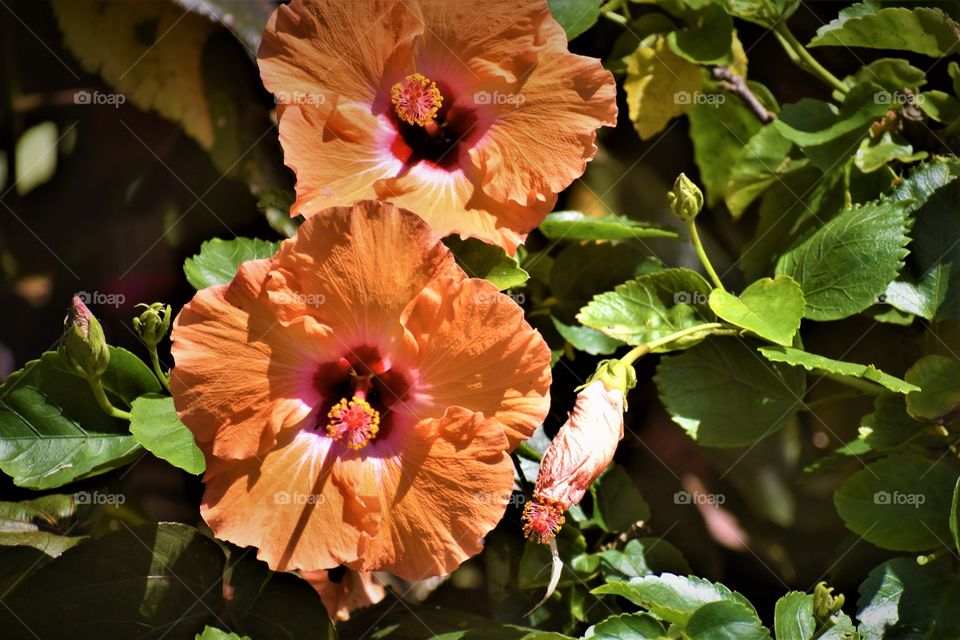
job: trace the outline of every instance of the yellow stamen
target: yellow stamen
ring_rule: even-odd
[[[395,112],[400,119],[410,125],[426,126],[434,121],[442,105],[443,97],[436,83],[419,73],[414,73],[406,77],[403,82],[396,83],[391,90],[391,99]]]
[[[330,409],[327,416],[329,420],[326,429],[329,436],[335,440],[345,438],[345,445],[351,449],[358,450],[362,448],[375,437],[379,430],[380,420],[380,413],[370,405],[365,398],[355,395],[349,401],[344,397]]]

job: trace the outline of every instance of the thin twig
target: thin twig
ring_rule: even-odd
[[[722,88],[740,97],[762,122],[767,123],[775,119],[776,115],[767,110],[755,95],[751,91],[742,77],[735,75],[727,66],[717,66],[712,69],[712,76],[719,81]]]

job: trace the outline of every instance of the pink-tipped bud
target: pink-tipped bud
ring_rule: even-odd
[[[523,517],[525,535],[532,540],[546,543],[555,536],[564,522],[563,513],[580,502],[590,485],[610,464],[624,432],[625,393],[636,384],[635,373],[630,366],[614,360],[602,363],[590,382],[578,393],[573,410],[547,450],[541,462],[532,501],[525,506]]]
[[[80,376],[99,378],[108,368],[110,355],[100,323],[87,307],[80,295],[74,295],[64,326],[64,334],[58,349],[61,359],[65,365]]]

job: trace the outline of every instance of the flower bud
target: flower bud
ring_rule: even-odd
[[[166,335],[169,330],[172,317],[172,310],[170,306],[159,303],[155,303],[148,305],[141,303],[136,306],[146,308],[139,316],[133,319],[133,325],[137,333],[148,347],[155,348]]]
[[[543,456],[534,491],[533,500],[526,504],[523,515],[525,535],[530,539],[547,543],[556,535],[564,521],[563,513],[581,501],[590,484],[609,466],[624,432],[624,409],[626,392],[636,384],[636,376],[633,366],[611,359],[601,364],[589,383],[582,388],[576,398],[574,409]]]
[[[682,173],[676,179],[673,190],[667,194],[672,211],[679,218],[687,222],[692,222],[702,209],[704,201],[702,191]]]
[[[64,335],[58,348],[58,352],[63,363],[77,374],[89,378],[99,378],[108,368],[110,356],[101,325],[84,303],[80,296],[75,295],[64,324]]]

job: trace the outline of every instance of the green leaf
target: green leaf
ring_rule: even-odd
[[[626,580],[651,574],[667,572],[676,573],[689,573],[690,569],[682,553],[674,546],[661,538],[644,537],[630,540],[622,550],[608,549],[600,552],[600,569],[605,581]]]
[[[770,363],[754,351],[755,346],[738,338],[713,338],[679,355],[662,358],[654,379],[662,402],[674,421],[703,446],[730,447],[748,445],[771,434],[794,417],[805,391],[805,376],[803,372],[783,365]]]
[[[719,318],[744,329],[748,330],[761,337],[781,345],[790,346],[799,328],[805,309],[805,303],[802,290],[799,284],[789,276],[777,275],[775,279],[766,278],[756,281],[749,286],[738,296],[719,289],[714,289],[710,294],[709,305]]]
[[[751,137],[739,152],[734,160],[724,191],[724,200],[734,219],[739,219],[750,204],[773,184],[783,180],[783,177],[807,165],[807,160],[794,160],[789,157],[795,144],[783,136],[773,124],[767,124]]]
[[[834,494],[834,502],[841,517],[849,529],[879,547],[899,551],[920,551],[936,547],[951,539],[948,520],[957,473],[944,461],[933,462],[915,454],[899,454],[875,461],[849,478]]]
[[[540,231],[548,238],[554,240],[619,240],[646,237],[664,237],[675,238],[679,236],[676,232],[631,219],[624,216],[610,215],[601,217],[589,216],[577,211],[557,211],[549,214],[539,227]]]
[[[650,508],[637,488],[635,483],[623,467],[612,464],[591,487],[591,492],[594,498],[594,519],[603,531],[620,533],[628,530],[634,523],[650,520]]]
[[[880,87],[871,83],[856,85],[847,95],[839,109],[831,103],[808,98],[784,106],[773,124],[782,136],[797,144],[816,166],[827,172],[834,168],[839,162],[854,153],[859,139],[865,135],[871,124],[889,109],[893,99]]]
[[[336,637],[320,599],[307,583],[293,575],[269,572],[263,563],[241,555],[228,566],[220,545],[191,527],[172,523],[152,523],[131,528],[127,526],[77,545],[22,580],[4,600],[8,608],[0,609],[0,623],[7,629],[29,628],[40,637],[60,637],[69,628],[80,637],[101,638],[193,638],[208,626],[227,627],[226,621],[235,622],[254,638],[312,638],[332,640]]]
[[[781,256],[776,267],[776,273],[789,275],[801,284],[807,305],[805,317],[820,321],[841,319],[862,311],[875,303],[902,267],[906,254],[908,219],[904,202],[878,201],[848,209],[829,221],[804,241]]]
[[[905,396],[898,393],[885,393],[876,397],[874,403],[875,411],[861,418],[861,425],[859,429],[859,439],[869,445],[871,450],[880,451],[895,449],[924,428],[924,424],[915,420],[907,413]]]
[[[180,420],[174,407],[173,398],[149,393],[133,401],[130,432],[142,446],[156,456],[196,476],[206,470],[203,454],[197,446],[192,433]]]
[[[907,258],[906,267],[897,279],[889,285],[885,293],[885,302],[899,309],[928,319],[960,318],[960,217],[957,213],[956,204],[960,199],[960,162],[930,162],[917,168],[891,196],[895,200],[908,202],[908,212],[913,213],[915,220],[911,234],[910,254]]]
[[[667,33],[667,42],[672,52],[693,63],[706,64],[722,64],[728,59],[733,41],[733,23],[731,18],[720,6],[713,4],[706,4],[702,9],[691,15],[685,28]]]
[[[213,22],[220,24],[226,27],[245,45],[252,57],[256,58],[256,53],[269,18],[276,7],[268,0],[244,0],[239,3],[234,0],[173,0],[185,8],[207,17]]]
[[[583,637],[586,640],[657,640],[664,636],[666,631],[661,623],[651,615],[643,613],[631,613],[611,616],[588,629]]]
[[[188,282],[197,290],[220,284],[229,284],[233,279],[241,263],[246,261],[271,257],[278,251],[280,243],[256,239],[238,237],[231,240],[215,238],[204,242],[201,246],[200,253],[186,260],[183,267]]]
[[[509,256],[499,247],[474,239],[463,240],[453,236],[445,239],[444,243],[450,248],[462,269],[471,277],[487,279],[501,291],[523,285],[529,279],[529,275],[524,269],[520,268],[517,258]]]
[[[726,12],[733,16],[747,20],[766,27],[770,27],[793,14],[800,5],[800,0],[723,0],[723,5]]]
[[[698,640],[770,640],[770,635],[768,631],[762,624],[755,611],[739,602],[731,601],[719,601],[706,604],[696,610],[687,623],[685,634]]]
[[[896,142],[889,132],[884,132],[880,138],[865,138],[861,143],[854,157],[855,166],[863,173],[868,173],[879,170],[895,160],[904,163],[911,163],[926,158],[928,154],[924,151],[914,152],[912,144]]]
[[[548,5],[553,16],[565,30],[568,40],[572,40],[595,24],[600,15],[601,0],[548,0]]]
[[[915,385],[885,373],[881,371],[872,365],[866,365],[836,360],[790,347],[776,346],[765,346],[758,349],[769,361],[785,363],[794,366],[801,366],[808,371],[812,372],[816,371],[827,375],[861,379],[878,384],[895,393],[906,394],[919,389]]]
[[[577,318],[583,325],[600,331],[608,336],[632,345],[644,344],[681,330],[711,321],[715,318],[707,303],[711,289],[710,285],[697,273],[688,269],[678,268],[659,271],[641,276],[618,286],[613,291],[598,295],[579,312]],[[694,344],[698,339],[695,335],[693,339],[679,341],[654,351],[660,351],[675,347],[679,344]]]
[[[906,88],[914,89],[926,84],[926,75],[924,71],[913,66],[906,60],[897,58],[881,58],[863,66],[853,76],[854,81],[852,84],[871,82],[880,86],[890,92],[896,92],[901,89]]]
[[[950,124],[960,116],[960,102],[954,97],[942,91],[933,90],[921,93],[916,98],[916,103],[923,113],[933,120],[941,123]]]
[[[774,617],[774,627],[776,640],[809,640],[816,637],[815,632],[818,625],[813,612],[813,596],[805,593],[793,591],[781,597],[776,603]]]
[[[14,153],[16,174],[14,178],[17,192],[21,196],[50,181],[54,176],[56,172],[59,154],[58,146],[60,135],[55,122],[49,121],[37,124],[27,129],[17,140]]]
[[[960,405],[960,362],[940,355],[928,355],[917,361],[906,373],[906,380],[919,388],[906,397],[906,409],[913,418],[924,419],[944,423],[952,422],[957,416]]]
[[[940,8],[922,7],[909,8],[903,7],[882,7],[881,3],[874,0],[869,0],[842,10],[837,18],[820,28],[808,46],[831,46],[860,47],[911,51],[933,57],[939,57],[957,53],[957,47],[960,42],[960,25]]]
[[[640,45],[626,60],[627,72],[624,84],[630,119],[642,140],[649,139],[664,129],[671,120],[691,109],[703,85],[703,80],[700,67],[678,56],[669,49],[665,37],[657,36],[653,46]]]
[[[592,355],[608,355],[613,353],[624,344],[622,341],[613,339],[594,329],[577,325],[568,325],[562,322],[555,317],[551,317],[551,321],[560,335],[576,349]]]
[[[753,611],[752,605],[741,594],[732,591],[723,585],[693,576],[685,577],[665,573],[659,576],[647,576],[635,579],[629,582],[612,582],[593,589],[592,593],[598,595],[617,595],[625,598],[634,604],[647,610],[666,621],[682,625],[686,624],[699,608],[709,603],[723,601],[731,602],[745,607],[747,611]]]
[[[960,637],[960,610],[956,605],[960,597],[960,581],[947,557],[921,565],[912,557],[902,557],[885,562],[874,569],[860,586],[858,603],[861,637],[867,640],[876,638],[931,639]]]
[[[754,113],[745,107],[739,99],[729,94],[721,93],[714,96],[717,100],[701,99],[688,115],[690,124],[689,135],[694,147],[694,156],[705,191],[707,205],[712,206],[723,199],[728,181],[732,178],[732,170],[741,155],[743,147],[761,128],[761,124]]]
[[[247,636],[240,636],[234,633],[228,632],[208,626],[206,626],[202,633],[195,635],[196,640],[252,640]]]
[[[101,473],[125,464],[142,452],[141,447],[129,433],[127,421],[109,417],[102,411],[86,381],[65,368],[56,352],[47,352],[38,360],[28,363],[24,369],[11,375],[0,389],[0,470],[12,477],[16,485],[36,489],[48,489]],[[111,356],[109,367],[101,381],[114,406],[127,407],[140,395],[160,392],[160,385],[153,373],[140,359],[124,349],[109,346]]]
[[[83,536],[68,536],[77,510],[77,505],[73,496],[61,495],[47,495],[42,497],[21,502],[0,502],[0,547],[27,546],[38,550],[52,557],[56,557],[83,540]]]

